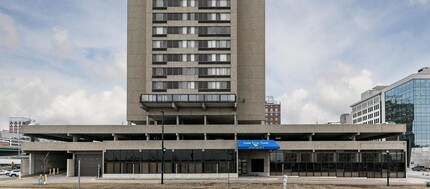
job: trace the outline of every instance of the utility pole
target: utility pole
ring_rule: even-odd
[[[162,160],[161,177],[161,184],[164,184],[164,157],[165,153],[164,142],[164,111],[160,111],[162,115],[162,130],[161,141],[162,139],[161,144],[162,156]]]

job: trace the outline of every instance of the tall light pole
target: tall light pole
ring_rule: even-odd
[[[161,141],[162,139],[161,143],[162,157],[161,177],[161,184],[164,184],[164,157],[165,153],[164,142],[164,111],[160,111],[162,115],[162,130]]]
[[[386,150],[387,160],[387,186],[389,186],[390,171],[390,157],[389,150]]]

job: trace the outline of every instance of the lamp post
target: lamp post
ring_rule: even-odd
[[[161,184],[164,184],[164,157],[165,153],[164,142],[164,111],[160,111],[162,115],[162,130],[161,141],[162,139],[161,143],[162,157],[161,177]]]
[[[390,157],[389,150],[386,150],[387,162],[387,186],[389,186],[390,171]]]

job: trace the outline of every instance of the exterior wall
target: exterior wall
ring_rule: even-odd
[[[352,118],[352,123],[355,124],[378,124],[383,123],[382,120],[382,106],[381,95],[380,93],[376,95],[363,100],[359,102],[352,106],[352,114],[351,112]]]
[[[145,87],[146,72],[147,66],[146,62],[151,60],[147,60],[147,47],[149,43],[147,40],[147,30],[151,31],[152,26],[145,23],[144,20],[152,18],[152,13],[148,13],[146,9],[149,9],[148,4],[152,4],[152,1],[142,0],[129,0],[128,3],[127,35],[127,121],[138,121],[146,119],[146,112],[140,108],[140,95],[146,92]]]
[[[417,166],[417,165],[424,166],[428,168],[430,168],[430,148],[428,147],[424,147],[420,148],[412,148],[411,153],[411,161],[412,167]]]
[[[30,163],[29,159],[21,159],[21,169],[20,167],[21,174],[22,176],[29,175],[29,171]]]
[[[164,174],[164,179],[223,179],[234,178],[238,178],[238,174],[236,173],[228,173],[210,174],[201,173],[197,174]],[[106,179],[159,179],[161,178],[161,174],[103,174],[103,178]]]
[[[255,176],[270,176],[270,155],[268,150],[240,150],[239,153],[239,159],[246,159],[247,161],[247,171],[248,175]],[[264,172],[252,172],[251,166],[252,168],[252,159],[264,159]]]
[[[266,103],[265,108],[265,124],[281,124],[281,104],[270,103]]]
[[[238,30],[237,49],[237,56],[238,87],[237,91],[238,99],[237,118],[239,122],[244,121],[251,121],[255,123],[259,121],[263,122],[265,118],[265,114],[264,110],[265,106],[265,0],[252,0],[240,1],[237,2],[237,14],[238,21],[237,26]]]

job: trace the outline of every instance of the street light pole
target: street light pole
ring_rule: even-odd
[[[386,151],[387,159],[387,186],[389,186],[390,171],[390,155],[388,150]]]
[[[160,111],[162,115],[162,130],[161,141],[162,139],[161,144],[162,156],[162,160],[161,177],[161,184],[164,184],[164,157],[165,153],[164,142],[164,111]]]

